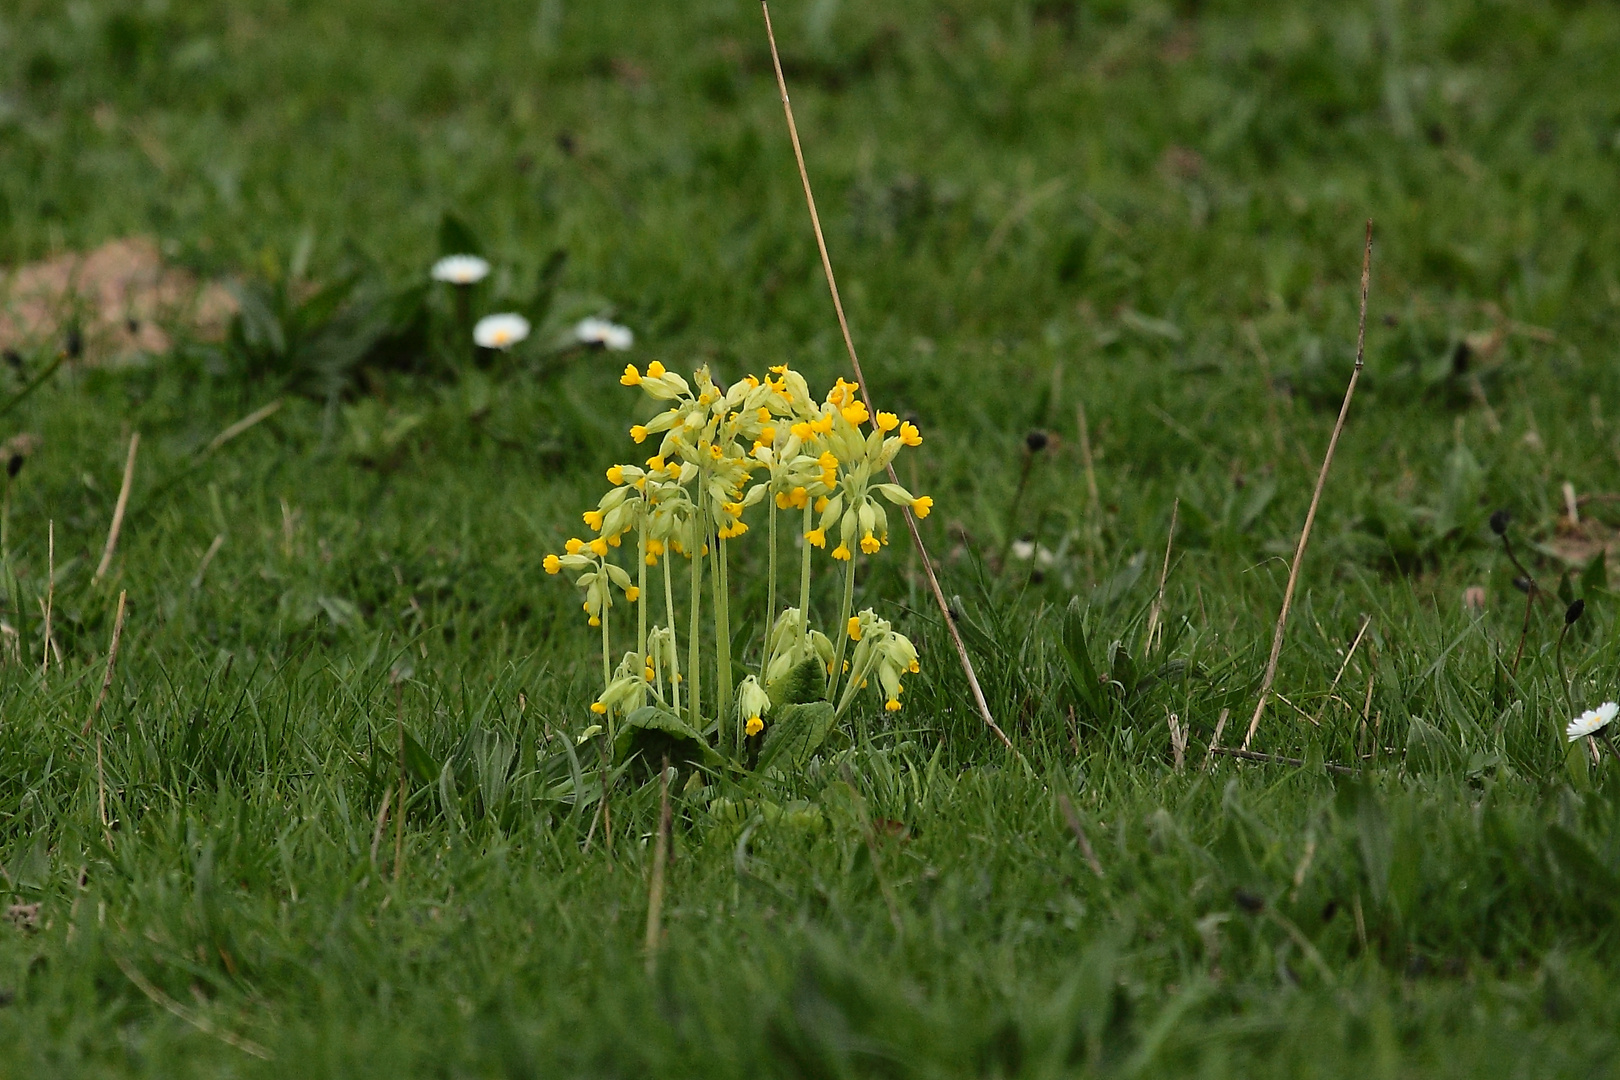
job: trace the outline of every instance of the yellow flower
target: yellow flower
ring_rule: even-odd
[[[623,466],[616,465],[609,468],[606,473],[607,479],[616,486],[624,484],[624,477]]]
[[[832,557],[837,560],[846,561],[850,560],[852,556],[851,551],[841,542],[832,553]]]
[[[790,433],[802,441],[807,441],[811,439],[814,433],[810,423],[802,422],[793,424],[790,428]]]
[[[578,554],[585,548],[585,544],[582,540],[575,538],[570,538],[565,544],[565,552],[571,555]]]
[[[608,553],[608,542],[600,536],[590,541],[589,548],[592,553],[599,557],[605,557]]]
[[[761,406],[757,411],[757,415],[758,421],[762,424],[770,423],[771,415],[769,408]]]
[[[602,701],[594,701],[590,707],[592,712],[598,715],[604,715],[607,711],[607,707]]]
[[[655,670],[651,667],[646,667],[644,670],[644,680],[650,683],[655,681],[656,675]]]
[[[649,470],[656,472],[665,470],[665,462],[661,455],[655,455],[647,460],[646,464]]]
[[[922,438],[916,426],[907,420],[901,424],[899,430],[899,436],[903,445],[913,447],[921,445]]]
[[[722,448],[717,444],[711,444],[709,450],[712,457],[717,460],[721,459],[723,456]]]
[[[752,737],[760,733],[764,727],[764,722],[757,716],[748,719],[745,725],[745,733],[748,737]]]
[[[821,496],[816,501],[813,508],[815,513],[820,513],[824,512],[830,500],[825,496]]]
[[[779,509],[788,509],[791,504],[790,499],[787,493],[777,493],[775,497],[776,504]]]
[[[851,616],[848,621],[847,628],[847,633],[850,639],[854,641],[860,641],[862,636],[861,629],[861,622],[859,616]]]
[[[805,533],[806,540],[813,546],[824,549],[826,540],[825,535],[825,530],[822,528],[816,528]]]
[[[886,433],[898,427],[900,423],[899,419],[894,413],[884,412],[878,412],[876,420],[876,425],[879,431]]]
[[[556,554],[547,554],[543,561],[543,566],[546,573],[554,575],[560,572],[561,568],[560,560]]]
[[[784,375],[788,372],[788,366],[785,364],[773,366],[769,369],[773,374]]]
[[[633,603],[637,601],[641,592],[637,586],[632,585],[624,590],[627,601]]]
[[[654,360],[648,365],[647,372],[647,377],[656,379],[661,378],[666,374],[666,370],[660,361]]]
[[[858,427],[869,419],[869,413],[864,402],[857,400],[846,406],[840,410],[844,418],[851,424]]]
[[[835,470],[839,463],[838,458],[830,451],[824,451],[822,455],[818,458],[817,464],[825,471],[829,472]]]
[[[603,524],[604,516],[602,512],[598,510],[591,510],[583,513],[582,518],[585,524],[590,528],[594,530],[600,530]]]
[[[830,414],[824,415],[811,422],[810,427],[813,433],[818,434],[828,434],[831,430],[833,421]]]
[[[591,627],[597,627],[601,625],[600,617],[592,615],[588,620],[588,625]]]
[[[860,542],[860,546],[863,553],[869,554],[875,554],[881,549],[881,543],[869,532],[863,536]]]
[[[913,500],[912,508],[917,518],[921,519],[927,517],[931,511],[933,504],[931,496],[920,496]]]
[[[803,509],[808,505],[808,493],[804,487],[796,487],[788,494],[789,502],[794,508]]]
[[[606,538],[606,542],[612,547],[616,548],[621,546],[621,540],[622,534],[616,534]]]
[[[733,517],[740,517],[743,511],[743,506],[739,503],[731,502],[733,503],[722,503],[721,508],[723,512]]]
[[[898,699],[890,699],[885,706],[885,710],[892,712],[900,711],[902,706]]]
[[[627,386],[636,386],[640,384],[642,380],[639,372],[634,364],[627,364],[620,380],[621,384]]]
[[[761,429],[757,442],[768,446],[774,443],[776,436],[776,431],[774,427],[767,425]]]
[[[633,441],[639,444],[645,441],[649,433],[646,427],[640,424],[631,426],[630,433]]]

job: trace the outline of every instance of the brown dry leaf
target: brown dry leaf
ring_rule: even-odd
[[[15,903],[9,906],[5,913],[5,918],[18,928],[23,930],[32,931],[37,928],[40,904],[36,903]]]
[[[165,265],[155,243],[147,237],[132,237],[112,241],[88,253],[68,253],[0,273],[0,348],[23,348],[56,342],[76,319],[82,333],[86,360],[106,362],[139,353],[163,353],[172,347],[171,329],[182,325],[206,341],[222,338],[238,306],[229,292],[217,282],[200,283],[188,271]]]
[[[1560,517],[1557,522],[1555,534],[1543,543],[1536,545],[1542,551],[1572,566],[1581,567],[1603,553],[1611,560],[1620,554],[1620,532],[1597,520],[1585,518],[1573,526],[1566,517]]]

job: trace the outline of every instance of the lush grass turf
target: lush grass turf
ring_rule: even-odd
[[[815,804],[819,828],[713,812],[696,792],[678,797],[662,967],[649,979],[640,953],[657,792],[627,773],[614,790],[611,858],[560,740],[583,729],[598,670],[573,591],[539,569],[596,494],[639,406],[606,359],[529,353],[501,372],[375,371],[364,397],[330,405],[301,398],[211,456],[198,453],[225,426],[281,392],[203,344],[133,367],[67,370],[0,423],[44,437],[10,490],[0,725],[0,880],[20,926],[0,925],[0,1075],[1597,1076],[1617,1069],[1620,776],[1564,749],[1568,705],[1553,653],[1564,602],[1540,604],[1514,677],[1524,602],[1485,516],[1511,506],[1515,541],[1548,590],[1561,579],[1560,485],[1603,494],[1620,482],[1615,433],[1620,12],[1580,3],[783,3],[775,13],[844,294],[879,402],[918,415],[926,435],[916,482],[939,501],[926,526],[994,708],[1028,765],[987,737],[901,544],[876,561],[863,586],[924,648],[905,711],[793,777],[727,795]],[[143,232],[200,272],[276,276],[300,250],[317,280],[359,264],[399,284],[422,277],[447,209],[471,222],[500,268],[486,302],[521,294],[555,248],[569,253],[547,334],[573,315],[609,310],[640,334],[635,360],[711,364],[730,377],[789,359],[823,384],[844,369],[752,2],[15,2],[0,17],[0,256],[12,263]],[[1363,219],[1380,225],[1366,375],[1325,499],[1261,749],[1307,760],[1305,768],[1201,762],[1222,709],[1247,723],[1292,549],[1350,361]],[[1601,570],[1569,583],[1589,604],[1563,648],[1578,708],[1612,697],[1620,622]],[[401,881],[373,824],[392,772],[395,704],[445,780],[417,784]],[[100,688],[115,601],[127,589],[130,617],[99,731],[110,831],[99,823],[97,741],[79,736]],[[131,430],[144,440],[114,572],[93,583]],[[56,523],[58,671],[40,679],[47,522]],[[1160,641],[1143,640],[1174,500],[1179,524]],[[1077,628],[1117,692],[1080,692],[1072,675]],[[1056,433],[1010,516],[1028,428]],[[1055,554],[1037,574],[997,553],[1026,534]],[[1101,499],[1090,500],[1075,419],[1085,405]],[[1103,874],[1093,874],[1058,805],[1071,799]],[[1174,769],[1168,715],[1191,729],[1188,769]],[[1612,535],[1600,500],[1585,505],[1588,548]],[[763,602],[757,566],[739,572],[739,606]],[[221,1035],[262,1044],[277,1060],[256,1061]]]

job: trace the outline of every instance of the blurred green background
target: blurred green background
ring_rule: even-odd
[[[594,662],[573,592],[539,570],[594,500],[641,406],[617,381],[625,359],[736,376],[790,361],[821,387],[846,371],[754,2],[11,0],[0,13],[0,264],[9,270],[146,236],[172,268],[229,285],[248,307],[225,338],[171,324],[172,350],[74,359],[1,420],[0,435],[41,437],[6,491],[5,654],[0,712],[0,886],[20,908],[0,939],[0,1075],[1075,1075],[1601,1075],[1615,1060],[1614,907],[1620,862],[1616,771],[1565,752],[1562,724],[1609,695],[1620,645],[1605,561],[1620,519],[1614,326],[1620,307],[1620,9],[1570,0],[1305,3],[780,0],[775,28],[845,305],[879,406],[917,417],[927,439],[907,482],[937,499],[925,528],[997,716],[1031,764],[1027,772],[986,736],[902,543],[876,561],[862,586],[924,649],[905,714],[769,796],[819,807],[825,832],[755,827],[682,805],[663,975],[649,983],[638,948],[657,792],[625,782],[617,863],[606,863],[553,737],[583,728]],[[1308,766],[1198,769],[1223,709],[1240,728],[1251,708],[1292,550],[1352,361],[1364,221],[1377,222],[1366,369],[1318,519],[1274,704],[1256,745]],[[478,362],[428,273],[451,215],[496,266],[477,304],[532,312],[538,333],[509,357]],[[432,771],[417,778],[406,880],[388,883],[373,835],[399,708]],[[108,828],[84,720],[95,704],[119,591],[131,613],[103,722]],[[1512,665],[1526,606],[1486,518],[1501,506],[1540,585],[1523,666]],[[7,357],[1,401],[29,386],[67,343],[68,321]],[[133,431],[143,436],[127,519],[111,573],[93,581]],[[611,316],[638,335],[628,356],[567,348],[567,329],[582,315]],[[1077,682],[1073,626],[1122,695],[1101,709]],[[1143,634],[1176,506],[1162,639]],[[1056,794],[1073,799],[1107,876],[1079,854]],[[1565,601],[1589,601],[1563,648],[1568,688],[1555,654]],[[259,1065],[216,1036],[241,1031],[280,1056]],[[215,449],[227,425],[279,399],[278,412]],[[62,666],[41,679],[47,594]],[[1187,772],[1176,768],[1168,714],[1190,730]],[[1353,784],[1320,769],[1323,759],[1364,770]],[[874,840],[867,812],[905,837]]]

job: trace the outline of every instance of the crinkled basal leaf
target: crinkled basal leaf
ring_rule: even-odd
[[[621,764],[637,754],[655,770],[666,755],[674,766],[702,763],[715,764],[719,759],[696,730],[675,712],[655,705],[648,705],[631,712],[620,725],[614,744],[614,761]]]
[[[768,715],[765,737],[757,763],[759,771],[771,766],[787,770],[802,768],[827,737],[834,722],[834,709],[831,703],[819,701],[801,704],[782,705]]]
[[[770,682],[766,689],[774,706],[779,708],[784,706],[816,702],[825,695],[827,682],[825,670],[817,658],[811,657],[802,661],[783,676]]]

